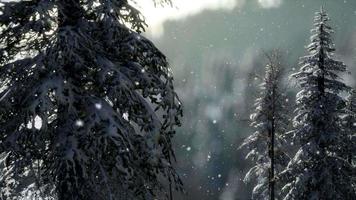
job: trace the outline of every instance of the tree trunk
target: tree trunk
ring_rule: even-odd
[[[80,5],[80,0],[61,0],[59,4],[58,17],[58,24],[59,28],[67,26],[73,26],[77,24],[79,19],[83,17],[83,13],[84,13],[82,8]]]
[[[59,166],[57,177],[57,184],[56,188],[57,190],[58,200],[79,200],[83,199],[80,194],[79,189],[75,184],[76,179],[80,180],[80,174],[74,172],[75,165],[71,166],[64,164]],[[58,25],[59,29],[68,26],[75,26],[83,15],[83,12],[80,5],[80,0],[61,0],[58,6]],[[69,113],[68,113],[65,105],[58,105],[57,122],[58,123],[57,128],[58,134],[66,134],[61,132],[61,126],[65,125],[69,117]],[[63,68],[70,68],[70,62],[66,64],[69,66],[63,66]],[[58,159],[62,160],[59,162],[67,162],[59,157]],[[61,43],[60,39],[58,42]]]
[[[270,200],[274,200],[275,198],[275,177],[274,173],[275,169],[275,160],[274,149],[275,143],[274,145],[275,135],[275,128],[274,109],[274,105],[273,105],[272,112],[271,123],[271,127],[269,131],[269,139],[270,137],[269,146],[270,163],[269,178],[269,186]],[[275,104],[274,99],[273,97],[272,102],[273,102],[272,104]],[[274,96],[274,90],[272,95]]]
[[[350,116],[349,115],[348,125],[349,131],[349,135],[346,136],[350,137],[347,139],[351,140],[352,139],[352,135],[354,130],[354,117],[352,117],[354,112],[351,105],[352,105],[352,103],[353,99],[351,99],[349,103],[350,103],[350,107],[349,111],[353,114]],[[351,165],[353,164],[352,161],[353,156],[352,151],[353,150],[349,150],[350,152],[348,156],[347,154],[347,162]],[[347,147],[347,148],[351,149],[351,147]]]
[[[320,37],[320,44],[319,44],[321,48],[320,49],[319,59],[318,63],[319,67],[323,73],[321,77],[320,75],[318,78],[318,89],[322,96],[324,95],[325,91],[325,78],[324,74],[325,66],[325,53],[323,47],[323,38]],[[319,30],[322,34],[323,30],[324,32],[323,25],[321,25]]]

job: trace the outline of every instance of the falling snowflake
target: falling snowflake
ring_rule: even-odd
[[[209,162],[211,158],[211,156],[210,151],[207,156],[207,161]]]
[[[96,103],[95,106],[96,109],[100,110],[102,108],[102,104],[100,103]]]
[[[84,122],[80,119],[79,119],[75,121],[75,125],[78,127],[83,127],[84,126]]]

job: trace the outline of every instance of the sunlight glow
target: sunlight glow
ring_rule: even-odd
[[[158,37],[163,34],[164,30],[163,23],[168,20],[176,20],[183,19],[189,16],[197,14],[205,10],[217,10],[219,9],[232,10],[237,7],[241,7],[245,2],[247,0],[173,0],[173,7],[168,6],[162,7],[161,6],[155,7],[152,1],[144,0],[135,0],[137,3],[137,8],[142,11],[142,13],[146,18],[149,29],[148,28],[147,33],[155,37]]]

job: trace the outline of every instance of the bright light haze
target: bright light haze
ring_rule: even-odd
[[[146,19],[149,26],[148,33],[156,37],[161,35],[164,31],[163,27],[163,23],[168,20],[176,20],[183,19],[189,16],[197,14],[205,10],[216,10],[220,9],[233,11],[236,7],[241,8],[245,5],[246,0],[173,0],[173,7],[168,6],[162,7],[154,7],[153,1],[141,0],[135,0],[139,6],[139,10],[141,10]],[[274,8],[278,7],[282,4],[282,0],[252,0],[257,1],[259,6],[263,8]]]

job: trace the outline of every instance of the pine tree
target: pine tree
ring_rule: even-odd
[[[288,157],[282,146],[286,141],[283,134],[287,131],[288,125],[288,118],[286,110],[286,97],[282,90],[282,77],[283,73],[281,62],[280,53],[275,52],[271,54],[267,54],[268,62],[266,66],[265,78],[260,86],[261,90],[255,104],[255,112],[249,117],[252,121],[251,126],[254,128],[255,132],[245,140],[241,146],[249,149],[249,152],[246,157],[256,163],[247,173],[244,180],[245,182],[249,182],[254,179],[257,183],[253,190],[252,199],[275,199],[278,195],[279,182],[276,186],[276,179],[275,175],[283,169],[288,164]]]
[[[300,64],[301,66],[300,71],[292,75],[300,85],[301,89],[297,95],[296,106],[296,115],[293,122],[294,128],[290,133],[298,148],[295,155],[281,175],[287,182],[283,189],[285,193],[285,200],[313,199],[317,200],[321,199],[326,200],[356,199],[356,191],[352,180],[355,175],[355,170],[347,161],[348,152],[346,147],[350,146],[350,141],[348,136],[343,130],[340,117],[345,114],[345,99],[339,94],[349,90],[350,88],[344,84],[338,74],[346,71],[346,67],[342,62],[334,60],[332,57],[335,50],[331,37],[332,29],[327,23],[329,20],[327,13],[321,8],[320,12],[316,13],[314,24],[315,28],[312,31],[311,43],[307,48],[309,55],[302,58]]]
[[[0,199],[57,199],[61,200],[142,199],[154,199],[157,195],[161,198],[167,197],[166,182],[181,189],[181,182],[172,165],[174,154],[171,140],[175,132],[175,127],[180,125],[181,105],[173,87],[173,79],[165,56],[147,39],[140,34],[146,27],[144,18],[136,8],[126,0],[32,0],[28,1],[2,1],[0,8],[0,81],[1,85],[0,96],[0,176]],[[156,3],[170,3],[169,0],[156,0]]]
[[[351,141],[351,145],[346,149],[348,155],[347,159],[350,164],[354,164],[354,153],[356,150],[356,92],[355,90],[351,90],[346,102],[346,114],[343,119],[345,128],[348,135]]]

